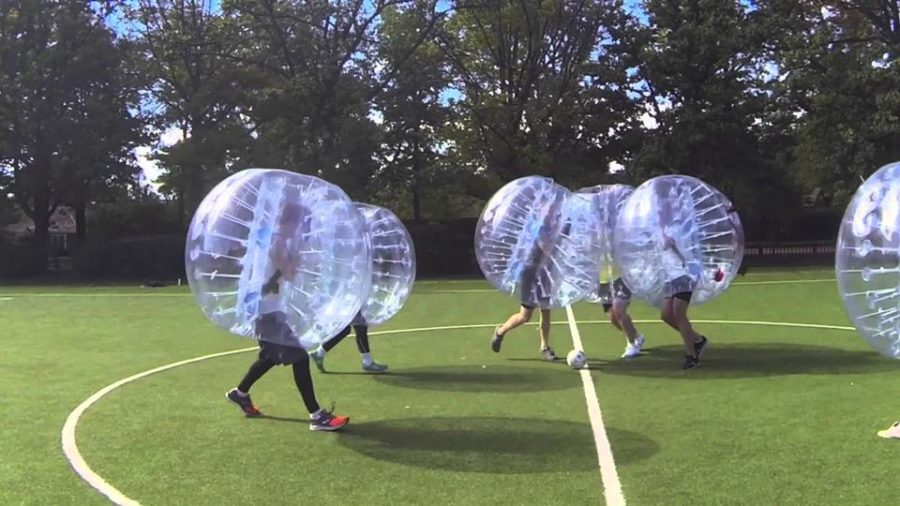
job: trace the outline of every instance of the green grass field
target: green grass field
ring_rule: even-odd
[[[254,401],[271,417],[246,420],[222,395],[239,380],[255,356],[250,351],[175,368],[120,387],[86,411],[77,428],[77,443],[87,463],[122,493],[144,504],[603,504],[603,488],[580,375],[563,364],[540,362],[534,325],[510,334],[499,356],[488,349],[491,330],[517,307],[513,300],[490,290],[485,281],[422,281],[402,312],[371,337],[375,358],[390,365],[392,374],[376,377],[361,374],[352,336],[327,357],[330,374],[313,373],[320,402],[353,417],[345,433],[310,433],[288,368],[276,368],[253,388]],[[625,497],[629,504],[812,504],[894,505],[900,496],[900,440],[881,440],[874,433],[900,418],[900,364],[876,355],[854,331],[746,323],[759,322],[848,325],[829,270],[753,271],[718,300],[692,310],[693,319],[744,322],[695,324],[712,341],[701,369],[682,373],[677,335],[657,322],[653,308],[636,302],[631,310],[647,340],[647,354],[633,361],[618,361],[623,342],[597,307],[585,304],[574,307]],[[67,415],[94,392],[121,378],[187,358],[254,346],[216,329],[203,318],[185,288],[21,287],[0,288],[2,434],[0,441],[0,504],[101,504],[108,502],[73,473],[61,450],[60,432]],[[553,341],[561,356],[573,346],[563,310],[554,314]]]

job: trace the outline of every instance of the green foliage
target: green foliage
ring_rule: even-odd
[[[223,9],[243,28],[242,44],[238,57],[252,78],[244,88],[245,111],[258,136],[257,142],[271,164],[320,176],[342,187],[353,197],[362,197],[375,167],[373,154],[378,150],[378,127],[369,117],[372,99],[377,91],[375,67],[376,57],[376,33],[378,16],[389,6],[406,2],[348,0],[324,2],[233,0],[223,3]]]
[[[772,64],[765,47],[769,18],[737,0],[703,0],[696,2],[671,2],[651,0],[645,3],[649,18],[645,43],[642,48],[639,71],[644,80],[643,87],[649,113],[658,125],[646,133],[643,145],[634,160],[634,170],[644,177],[668,173],[681,173],[699,177],[725,192],[736,202],[745,221],[766,223],[773,233],[799,203],[785,175],[785,168],[769,150],[782,132],[777,128],[785,126],[769,116],[773,104],[768,73]]]
[[[236,62],[241,40],[237,25],[222,12],[215,9],[213,0],[141,0],[130,4],[126,12],[127,18],[139,27],[136,43],[141,51],[141,70],[150,81],[149,92],[153,102],[158,106],[155,126],[162,129],[173,125],[180,129],[183,138],[174,146],[162,150],[157,159],[167,169],[161,179],[161,193],[178,199],[183,220],[189,217],[210,188],[229,173],[244,168],[239,158],[250,142],[249,128],[241,119],[241,100],[243,84],[249,77]]]
[[[806,188],[822,188],[832,204],[841,207],[849,200],[861,180],[885,164],[900,159],[900,69],[898,65],[898,2],[859,2],[847,1],[828,6],[823,2],[790,3],[772,2],[771,11],[786,21],[782,31],[776,34],[780,43],[779,55],[786,77],[779,85],[781,93],[787,98],[795,116],[794,128],[796,145],[793,174]],[[882,3],[882,10],[873,7]]]
[[[2,230],[6,226],[14,223],[18,216],[15,201],[15,196],[13,192],[11,175],[5,173],[0,170],[0,242],[4,239]]]
[[[583,0],[526,1],[493,0],[486,2],[458,2],[456,13],[438,37],[438,41],[453,69],[461,99],[454,104],[455,116],[449,134],[459,158],[478,171],[493,186],[517,177],[535,173],[553,176],[566,183],[604,178],[608,163],[623,154],[622,138],[634,125],[635,104],[627,97],[629,56],[634,40],[634,22],[624,11],[620,2],[594,2]]]
[[[142,120],[135,112],[138,96],[127,64],[130,59],[127,44],[119,40],[87,3],[40,0],[22,0],[0,2],[0,154],[0,165],[11,177],[11,186],[17,204],[35,223],[36,242],[40,253],[46,244],[50,215],[61,203],[83,207],[89,202],[104,198],[113,190],[132,183],[138,172],[130,151],[141,139]],[[80,230],[84,228],[83,220],[79,220]]]
[[[86,222],[95,218],[98,236],[119,228],[108,211],[122,206],[120,216],[132,216],[131,201],[148,197],[138,181],[133,148],[175,128],[182,137],[173,145],[155,145],[153,158],[163,169],[160,192],[173,203],[174,227],[183,226],[211,187],[233,172],[249,167],[279,167],[320,176],[344,188],[353,198],[387,206],[407,220],[430,221],[477,215],[486,199],[504,182],[526,175],[542,173],[572,188],[610,182],[638,183],[654,175],[676,172],[698,176],[731,195],[749,226],[773,239],[791,230],[802,204],[842,206],[862,179],[883,164],[900,159],[900,4],[895,0],[759,0],[644,1],[538,0],[319,0],[148,0],[89,2],[0,1],[0,223],[13,201],[37,222],[38,243],[44,242],[50,214],[59,204],[73,207],[83,236]],[[607,170],[614,161],[626,169],[614,175]]]
[[[449,108],[441,99],[451,84],[451,70],[433,36],[444,24],[444,17],[434,13],[434,2],[418,2],[403,9],[392,7],[384,12],[378,55],[385,76],[383,88],[374,101],[382,132],[381,143],[371,196],[374,202],[393,208],[402,216],[407,216],[416,221],[461,213],[465,204],[454,202],[466,193],[458,187],[456,178],[466,177],[446,161],[446,124],[450,117]]]

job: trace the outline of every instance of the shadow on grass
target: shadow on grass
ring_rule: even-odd
[[[450,418],[418,418],[382,421],[349,425],[346,430],[339,433],[339,444],[363,455],[377,460],[421,468],[499,474],[522,474],[596,470],[598,465],[590,425],[566,421],[510,418],[468,417]],[[624,465],[650,457],[658,451],[660,447],[653,441],[635,432],[607,429],[617,465]]]
[[[823,346],[770,343],[717,344],[714,340],[704,354],[700,368],[684,372],[680,368],[683,358],[683,347],[675,345],[654,347],[638,358],[629,360],[590,361],[591,368],[604,373],[653,377],[667,377],[684,379],[760,377],[799,374],[859,374],[897,371],[897,363],[872,352],[864,351],[853,351]]]
[[[265,420],[283,422],[308,424],[309,422],[308,418],[290,417],[285,417],[273,415],[263,414],[262,415],[246,418],[249,420]]]
[[[558,365],[567,366],[566,362],[565,357],[558,357],[558,359],[554,361],[548,361],[542,358],[509,358],[505,360],[513,362],[527,362],[540,363],[550,365]]]
[[[555,368],[537,368],[500,365],[472,366],[434,367],[398,370],[392,370],[390,374],[373,376],[373,379],[391,386],[416,389],[469,392],[529,392],[567,389],[580,387],[581,383],[578,375],[565,373]]]

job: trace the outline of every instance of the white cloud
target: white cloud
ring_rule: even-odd
[[[663,112],[672,109],[672,102],[669,100],[664,98],[658,100],[655,107],[649,104],[644,105],[644,111],[639,118],[646,129],[655,129],[659,126],[655,116],[650,112]]]
[[[156,162],[148,158],[152,153],[151,147],[146,146],[136,147],[134,151],[138,166],[142,169],[144,179],[147,181],[154,190],[158,190],[159,185],[154,182],[161,174],[161,170]]]
[[[777,80],[781,81],[781,69],[776,63],[772,62],[766,62],[763,67],[763,77],[766,82],[777,79]]]
[[[173,145],[179,141],[183,139],[183,133],[181,129],[174,126],[171,126],[165,130],[162,134],[160,138],[160,144],[165,147]]]
[[[876,69],[883,69],[891,67],[892,62],[890,59],[890,53],[884,53],[880,59],[872,62],[872,67]]]
[[[160,185],[154,181],[162,174],[162,170],[157,162],[149,158],[157,151],[151,146],[141,146],[134,149],[134,153],[137,160],[138,166],[142,169],[144,177],[154,190],[158,190]],[[159,144],[160,147],[166,147],[171,146],[183,139],[183,134],[182,130],[174,126],[170,126],[160,135]]]
[[[382,124],[384,120],[382,112],[373,109],[368,113],[368,118],[378,125]]]

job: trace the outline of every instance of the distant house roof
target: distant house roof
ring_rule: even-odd
[[[76,234],[76,225],[74,212],[69,208],[60,205],[56,210],[51,217],[49,231],[50,233],[67,234]],[[31,236],[34,232],[34,221],[18,208],[19,220],[5,227],[4,230],[15,237]]]

